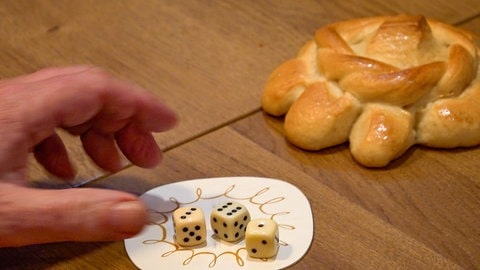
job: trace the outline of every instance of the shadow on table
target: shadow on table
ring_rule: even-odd
[[[117,242],[79,243],[68,242],[48,244],[44,244],[13,248],[0,248],[0,269],[53,269],[101,269],[112,268],[119,269],[118,266],[122,269],[136,269],[130,261],[129,261],[124,249],[122,240]],[[103,259],[106,258],[114,258],[115,264],[115,268]]]

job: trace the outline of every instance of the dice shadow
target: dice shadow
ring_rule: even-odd
[[[227,241],[221,238],[216,234],[214,232],[210,235],[210,239],[211,239],[217,243],[227,246],[232,247],[230,246],[235,246],[244,241],[245,241],[245,238],[242,238],[235,241]]]
[[[199,244],[191,246],[183,246],[179,245],[179,248],[184,249],[190,250],[203,248],[207,247],[208,243],[208,240]],[[177,238],[176,234],[174,234],[173,237],[173,241],[176,243],[178,243],[176,238]]]

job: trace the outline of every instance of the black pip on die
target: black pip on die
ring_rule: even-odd
[[[229,202],[221,203],[216,206],[211,213],[210,218],[211,226],[217,236],[222,239],[226,241],[232,242],[237,241],[241,239],[245,236],[245,232],[247,225],[250,221],[250,215],[246,207],[238,202]]]
[[[205,218],[203,212],[200,208],[194,207],[184,207],[176,209],[173,213],[173,223],[175,234],[176,242],[181,246],[192,246],[201,244],[206,241],[206,227]]]
[[[249,256],[255,258],[261,258],[263,259],[272,257],[276,255],[279,248],[279,232],[277,223],[273,220],[264,218],[255,219],[250,222],[247,227],[245,239],[246,248]]]

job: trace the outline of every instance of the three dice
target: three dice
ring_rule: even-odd
[[[251,220],[250,214],[245,206],[237,202],[229,201],[216,205],[213,209],[210,215],[210,224],[217,237],[229,242],[237,242],[244,238],[248,255],[253,258],[269,258],[275,256],[279,247],[279,237],[278,226],[276,222],[270,219],[257,219]],[[205,217],[202,210],[196,207],[183,207],[175,210],[173,214],[173,222],[176,241],[179,245],[188,247],[203,244],[206,240],[206,228]]]

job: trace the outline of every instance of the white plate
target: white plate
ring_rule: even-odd
[[[148,206],[150,223],[138,236],[125,240],[126,251],[133,263],[140,269],[239,269],[281,269],[289,266],[301,259],[310,246],[313,236],[313,221],[311,209],[308,200],[298,188],[287,182],[273,179],[254,177],[224,177],[183,181],[158,187],[144,193],[140,198]],[[215,237],[209,223],[209,217],[211,210],[217,204],[229,200],[236,201],[246,206],[252,218],[271,218],[276,221],[279,226],[280,246],[277,256],[267,260],[253,259],[247,255],[244,240],[234,243],[225,242]],[[175,244],[171,217],[174,210],[185,205],[194,205],[201,208],[204,212],[207,225],[207,244],[192,248],[183,248]]]

